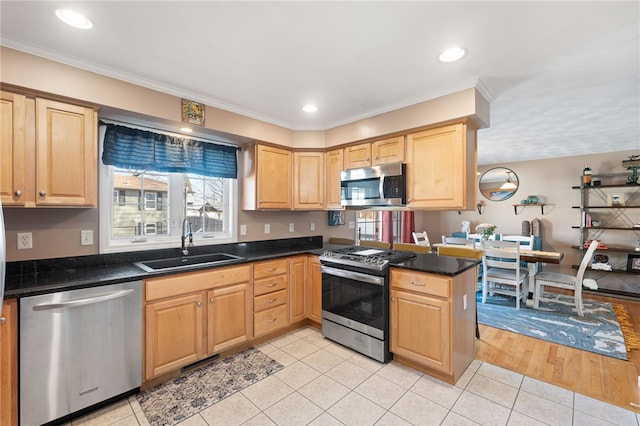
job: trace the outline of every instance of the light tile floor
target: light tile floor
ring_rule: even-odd
[[[323,338],[320,332],[312,328],[304,328],[257,347],[285,366],[282,370],[225,399],[182,422],[180,426],[235,425],[311,425],[316,426],[349,425],[357,426],[376,425],[630,425],[640,426],[640,414],[608,404],[487,363],[474,361],[455,386],[394,362],[381,364]],[[130,398],[74,421],[71,425],[149,425],[135,397]]]

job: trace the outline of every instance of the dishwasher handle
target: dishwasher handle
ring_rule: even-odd
[[[114,299],[125,297],[134,292],[133,288],[96,296],[92,297],[67,301],[54,303],[45,303],[36,305],[31,308],[35,311],[39,311],[63,308],[68,308],[91,304],[97,303]]]

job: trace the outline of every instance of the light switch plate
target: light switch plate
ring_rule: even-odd
[[[93,245],[93,231],[91,230],[82,230],[81,233],[81,245],[85,246],[88,245]]]
[[[310,225],[310,231],[315,231],[315,222],[311,222]]]
[[[265,224],[264,227],[264,232],[265,234],[269,234],[270,232],[270,224]]]
[[[294,223],[289,223],[289,232],[294,232]]]
[[[22,249],[31,249],[33,248],[32,243],[32,233],[28,232],[30,233],[17,233],[17,249],[21,250]]]
[[[242,236],[246,235],[247,231],[246,225],[242,224],[244,225],[240,225],[240,235]]]

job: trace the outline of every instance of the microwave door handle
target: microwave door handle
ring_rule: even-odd
[[[384,192],[384,184],[385,176],[383,175],[381,175],[379,181],[379,198],[383,199],[387,198],[384,196],[386,195]]]

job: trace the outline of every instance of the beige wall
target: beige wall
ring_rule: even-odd
[[[470,220],[472,229],[480,223],[491,223],[497,225],[496,233],[520,234],[523,219],[530,221],[536,218],[541,221],[543,249],[563,252],[565,256],[561,265],[564,270],[579,262],[578,251],[570,248],[580,243],[579,230],[570,227],[580,225],[580,211],[571,207],[580,205],[580,191],[571,187],[579,185],[583,167],[589,163],[594,174],[615,173],[628,173],[622,166],[621,162],[633,154],[637,155],[639,151],[620,151],[610,153],[481,166],[478,171],[481,173],[493,167],[507,167],[514,171],[518,177],[520,184],[519,188],[512,198],[499,202],[487,200],[478,192],[478,200],[483,200],[485,204],[482,216],[477,211],[453,212],[437,212],[421,213],[424,226],[432,241],[438,241],[442,234],[448,235],[461,230],[461,220]],[[539,206],[518,207],[518,215],[514,214],[513,205],[530,195],[537,195],[545,204],[543,216]],[[631,233],[610,232],[602,237],[610,244],[620,241],[622,246],[630,246],[629,238],[635,238]],[[636,223],[640,223],[640,209],[627,210]],[[614,192],[624,192],[617,188]]]

